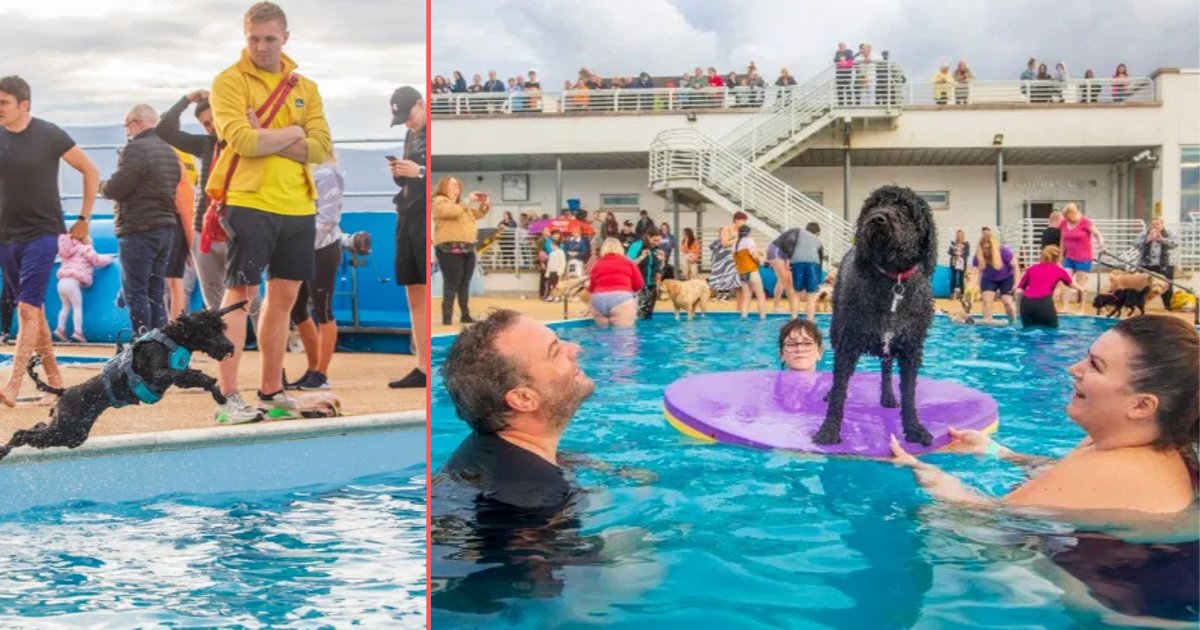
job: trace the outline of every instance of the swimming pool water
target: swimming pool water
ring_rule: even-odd
[[[54,623],[61,627],[347,627],[425,627],[425,466],[421,464],[344,483],[271,492],[167,496],[127,503],[78,502],[34,508],[0,519],[0,535],[5,551],[0,556],[0,627],[28,627]]]
[[[575,523],[559,524],[555,536],[525,534],[519,545],[527,559],[517,567],[499,565],[469,529],[438,516],[453,509],[434,503],[433,625],[441,629],[496,621],[519,627],[574,627],[594,624],[696,628],[775,627],[891,628],[896,627],[999,627],[1060,628],[1103,625],[1111,619],[1031,545],[1025,545],[1030,526],[1045,534],[1064,532],[1052,522],[1008,527],[1004,521],[933,503],[917,487],[909,470],[884,463],[698,444],[668,426],[662,416],[662,392],[668,384],[685,375],[711,371],[777,368],[778,317],[764,323],[719,315],[681,324],[663,315],[632,330],[598,330],[588,325],[562,327],[559,336],[583,346],[582,365],[598,386],[565,433],[559,452],[578,452],[627,472],[623,475],[577,466],[577,480],[588,491]],[[922,376],[957,381],[995,396],[1002,416],[998,439],[1018,452],[1062,456],[1084,435],[1063,413],[1072,388],[1066,370],[1112,322],[1068,317],[1057,332],[958,326],[938,317],[927,342]],[[440,366],[452,338],[435,339],[431,463],[437,472],[468,431],[456,416],[440,379]],[[1020,483],[1024,474],[1008,464],[969,456],[937,455],[928,458],[988,493],[1001,494]],[[878,371],[877,360],[863,358],[858,369]],[[832,352],[827,350],[819,369],[832,368]],[[829,318],[819,315],[819,325],[827,335]],[[657,477],[647,484],[645,470]]]

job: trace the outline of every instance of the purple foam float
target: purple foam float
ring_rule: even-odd
[[[915,454],[934,452],[950,443],[948,426],[992,432],[998,427],[998,404],[990,395],[954,382],[918,378],[916,389],[918,417],[934,439],[929,447],[904,441],[899,410],[880,407],[880,374],[873,372],[857,372],[851,377],[839,444],[826,446],[813,443],[812,438],[825,418],[827,406],[823,399],[831,387],[833,376],[830,372],[742,371],[699,374],[682,378],[667,387],[664,397],[667,422],[685,434],[704,441],[727,443],[762,449],[777,449],[869,457],[891,457],[889,438],[894,433],[908,452]],[[893,386],[899,388],[898,374],[893,376]]]

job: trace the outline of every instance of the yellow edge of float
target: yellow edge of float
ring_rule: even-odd
[[[702,442],[710,444],[718,442],[711,437],[700,432],[672,416],[670,412],[664,409],[664,416],[668,423],[682,434]],[[999,427],[999,417],[994,422],[981,431],[987,434],[993,434],[997,432]],[[944,449],[940,449],[932,452],[938,452]]]

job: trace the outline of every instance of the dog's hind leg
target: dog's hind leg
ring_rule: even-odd
[[[920,423],[917,413],[915,391],[918,374],[922,359],[923,349],[918,347],[900,355],[901,414],[905,442],[916,443],[928,446],[932,443],[932,436]]]
[[[827,395],[828,403],[826,418],[817,432],[813,436],[814,443],[825,445],[841,443],[840,431],[844,413],[844,405],[847,395],[850,378],[853,374],[859,357],[858,352],[837,352],[835,356],[834,376],[831,388]]]
[[[881,383],[880,406],[886,408],[896,408],[900,406],[893,389],[892,378],[893,357],[889,356],[881,359],[880,363],[881,369]]]

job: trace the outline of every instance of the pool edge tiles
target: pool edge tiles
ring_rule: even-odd
[[[33,508],[75,502],[109,503],[144,500],[164,495],[275,491],[312,486],[347,483],[355,479],[395,471],[425,461],[424,411],[367,416],[175,431],[98,438],[76,450],[50,449],[44,452],[14,453],[16,461],[0,463],[0,513],[12,514]]]

